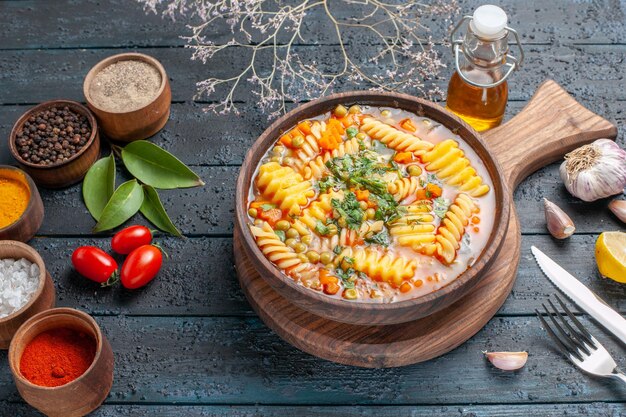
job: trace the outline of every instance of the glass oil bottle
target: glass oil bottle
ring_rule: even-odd
[[[455,59],[455,71],[448,85],[446,107],[464,120],[479,132],[498,126],[503,118],[508,98],[508,89],[507,78],[522,65],[524,55],[519,37],[516,31],[507,26],[507,16],[501,8],[491,5],[485,5],[477,8],[472,16],[466,16],[456,25],[451,34],[451,43]],[[519,48],[519,59],[510,55],[508,43],[509,34],[513,34]],[[455,34],[467,22],[464,39],[454,39]]]

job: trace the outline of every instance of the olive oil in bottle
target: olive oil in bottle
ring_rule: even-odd
[[[506,80],[513,71],[518,69],[523,59],[523,54],[517,33],[507,26],[507,16],[501,8],[491,5],[486,5],[478,7],[472,16],[465,16],[457,25],[450,36],[455,58],[456,70],[452,76],[448,86],[446,107],[463,119],[478,131],[483,131],[499,125],[503,118],[508,98],[508,85]],[[519,60],[509,54],[508,39],[511,32],[516,38],[520,53]],[[454,34],[468,21],[464,39],[454,40]]]

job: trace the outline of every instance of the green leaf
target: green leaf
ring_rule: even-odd
[[[204,183],[198,176],[182,162],[170,153],[156,145],[148,141],[138,140],[126,145],[121,152],[121,156],[125,166],[132,175],[140,181],[155,188],[164,189],[186,188],[205,185]]]
[[[143,202],[140,208],[141,213],[153,224],[158,228],[163,231],[179,237],[183,236],[179,230],[178,230],[169,217],[155,189],[151,186],[147,185],[143,185],[143,189],[144,197]]]
[[[120,185],[115,191],[105,207],[98,222],[94,228],[94,232],[99,232],[112,229],[120,225],[138,212],[143,202],[144,196],[141,185],[135,180],[131,180]]]
[[[85,176],[82,188],[83,199],[87,208],[96,221],[98,221],[107,203],[113,194],[115,189],[115,159],[113,153],[107,157],[101,158],[91,167]]]

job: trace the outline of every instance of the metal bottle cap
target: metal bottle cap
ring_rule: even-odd
[[[505,28],[506,28],[508,20],[506,13],[499,7],[494,5],[484,5],[477,8],[474,12],[473,17],[470,23],[472,31],[478,36],[487,39],[496,39],[500,38],[506,34]]]

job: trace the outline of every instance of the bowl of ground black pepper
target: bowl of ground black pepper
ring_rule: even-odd
[[[97,121],[89,109],[77,102],[66,100],[54,100],[42,103],[24,113],[14,125],[9,138],[9,147],[10,151],[19,164],[33,179],[39,185],[50,188],[58,188],[65,187],[80,181],[99,156],[100,144]]]
[[[158,60],[145,54],[135,53],[124,53],[109,57],[101,61],[90,70],[84,81],[83,90],[88,106],[96,116],[104,135],[112,139],[127,142],[148,138],[158,132],[166,123],[170,115],[171,93],[169,81],[164,68]]]
[[[8,354],[9,365],[18,391],[26,402],[46,415],[53,417],[77,417],[87,415],[99,407],[109,394],[113,381],[114,358],[110,344],[94,319],[84,312],[70,308],[58,308],[45,311],[32,317],[19,328],[11,343]]]

